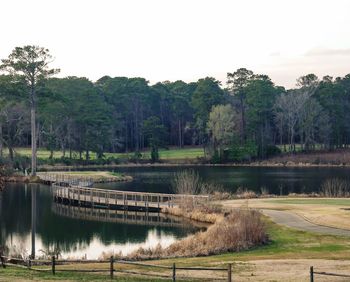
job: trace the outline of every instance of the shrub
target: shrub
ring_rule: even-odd
[[[247,141],[243,146],[236,142],[232,145],[230,149],[226,151],[227,156],[227,160],[240,162],[243,161],[250,161],[258,156],[258,146],[252,141]]]
[[[242,199],[247,199],[256,198],[259,196],[253,191],[249,190],[246,188],[239,187],[234,195],[235,198]]]
[[[205,231],[199,232],[184,239],[174,243],[167,248],[163,249],[159,247],[155,249],[140,249],[130,255],[130,258],[135,259],[170,257],[202,256],[218,254],[226,252],[236,252],[252,248],[253,247],[265,244],[268,242],[265,225],[261,218],[261,214],[255,210],[245,209],[238,210],[234,210],[225,217],[219,220]]]
[[[349,197],[350,195],[350,184],[348,181],[338,178],[330,178],[332,179],[328,179],[322,183],[321,188],[321,193],[326,197]]]

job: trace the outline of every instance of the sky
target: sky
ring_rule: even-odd
[[[230,0],[94,0],[0,0],[0,59],[6,58],[15,46],[36,45],[48,48],[55,59],[52,65],[61,69],[60,77],[71,76],[84,76],[94,81],[105,75],[113,76],[144,77],[152,84],[160,81],[171,80],[195,81],[206,76],[211,76],[225,83],[227,73],[242,67],[248,68],[256,73],[269,75],[276,84],[290,88],[295,86],[297,77],[313,72],[321,78],[325,75],[342,76],[350,73],[350,1],[346,0]]]

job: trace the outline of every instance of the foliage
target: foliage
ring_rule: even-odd
[[[163,142],[165,133],[165,128],[161,123],[159,118],[154,116],[149,117],[146,121],[144,121],[143,127],[143,131],[145,135],[146,138],[148,138],[148,141],[151,148],[151,160],[154,162],[159,160],[159,155],[158,150],[160,146],[164,144]]]
[[[18,80],[23,82],[27,89],[28,97],[31,113],[31,135],[32,157],[32,167],[31,169],[32,175],[36,175],[37,155],[37,122],[36,118],[37,102],[37,94],[43,85],[43,81],[49,77],[59,72],[59,69],[50,69],[49,65],[52,61],[52,57],[50,54],[48,49],[42,47],[31,45],[27,45],[23,47],[16,47],[6,59],[2,59],[2,63],[0,69],[7,71],[11,75],[13,76],[15,81]]]
[[[254,141],[248,140],[248,142],[247,140],[243,146],[241,146],[237,141],[232,144],[230,148],[227,152],[227,160],[234,161],[242,162],[243,161],[250,161],[258,156],[258,147],[255,143]]]
[[[206,127],[210,112],[213,106],[220,104],[223,100],[224,96],[224,92],[220,87],[220,82],[215,79],[210,77],[207,77],[198,81],[197,86],[193,94],[192,99],[192,105],[195,111],[196,122],[197,136],[199,143],[203,143],[206,139]]]
[[[227,88],[223,89],[219,81],[211,77],[200,78],[197,82],[171,81],[159,82],[151,86],[145,78],[112,77],[104,76],[94,82],[82,77],[51,78],[58,70],[49,68],[52,58],[47,49],[35,46],[16,47],[8,58],[2,61],[1,69],[6,71],[6,75],[0,75],[0,157],[5,154],[4,149],[7,149],[10,160],[14,162],[17,147],[26,147],[31,144],[38,144],[41,149],[46,148],[49,152],[50,162],[39,157],[39,162],[56,163],[61,156],[64,163],[72,163],[72,160],[79,159],[78,163],[99,163],[114,162],[106,157],[111,154],[120,154],[121,159],[136,161],[150,159],[155,162],[167,155],[165,150],[159,149],[174,146],[201,146],[209,153],[213,163],[232,161],[247,161],[258,158],[262,159],[278,154],[277,144],[286,152],[307,151],[348,147],[350,138],[350,75],[334,78],[327,76],[320,80],[315,74],[308,74],[298,79],[296,88],[287,90],[274,84],[268,76],[254,73],[248,69],[242,68],[227,74]],[[58,157],[56,151],[62,151]],[[27,56],[29,60],[22,60]]]
[[[221,105],[213,106],[212,110],[209,115],[209,119],[207,125],[209,135],[215,151],[217,150],[219,159],[221,158],[223,150],[231,143],[234,138],[236,128],[235,119],[236,115],[231,105],[227,104],[228,105]]]

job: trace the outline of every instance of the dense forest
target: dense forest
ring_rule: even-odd
[[[10,159],[14,159],[14,148],[20,146],[30,146],[33,141],[31,121],[35,121],[34,128],[38,146],[52,150],[61,150],[66,158],[72,158],[72,154],[78,154],[78,158],[89,158],[89,152],[96,152],[98,157],[102,159],[105,152],[137,152],[151,147],[153,160],[157,160],[158,147],[198,145],[205,147],[215,161],[239,161],[254,158],[264,158],[283,150],[294,151],[297,143],[304,151],[323,148],[330,149],[348,146],[350,139],[350,75],[334,78],[327,76],[319,78],[312,73],[299,78],[295,88],[287,90],[283,87],[275,85],[267,75],[256,74],[244,68],[227,73],[227,81],[221,82],[209,76],[189,83],[180,80],[175,82],[165,81],[151,85],[145,78],[111,77],[106,75],[95,82],[83,77],[73,77],[60,78],[54,77],[58,70],[49,69],[45,72],[41,72],[47,64],[38,71],[39,75],[33,77],[35,83],[13,64],[16,54],[12,53],[8,59],[2,60],[0,80],[0,154],[3,155],[6,147]],[[35,105],[36,116],[31,116]],[[41,62],[47,61],[47,52]]]

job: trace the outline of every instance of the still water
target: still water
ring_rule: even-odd
[[[338,178],[350,180],[350,168],[329,168],[319,167],[306,168],[276,167],[272,168],[262,167],[230,167],[224,166],[222,167],[199,166],[195,167],[188,167],[184,168],[178,167],[145,167],[139,168],[135,167],[129,168],[119,168],[115,171],[124,173],[133,176],[133,182],[119,183],[99,184],[98,186],[102,188],[126,190],[172,193],[172,184],[175,173],[186,169],[192,169],[197,172],[203,180],[219,184],[227,191],[235,192],[240,187],[244,189],[248,189],[259,193],[262,187],[266,189],[272,194],[304,193],[319,192],[321,186],[324,181],[331,178]]]
[[[141,247],[152,247],[157,245],[168,246],[174,241],[198,230],[192,223],[182,221],[178,219],[155,214],[149,216],[163,224],[155,224],[146,220],[141,224],[132,220],[128,216],[127,220],[109,220],[108,215],[103,211],[92,214],[90,210],[80,209],[73,207],[59,205],[53,202],[50,186],[43,185],[8,184],[4,191],[0,193],[0,246],[6,246],[15,254],[29,255],[34,254],[38,257],[49,251],[59,249],[64,258],[80,258],[97,259],[104,253],[120,253],[127,254]],[[204,180],[221,184],[226,190],[233,191],[240,187],[260,192],[261,187],[265,187],[270,193],[281,194],[318,192],[323,181],[335,177],[349,180],[350,174],[350,168],[285,168],[231,167],[193,167]],[[135,179],[131,182],[94,185],[99,188],[171,193],[171,185],[175,173],[184,169],[179,167],[147,167],[145,168],[118,168],[116,171],[131,175]]]
[[[159,244],[165,247],[180,238],[198,229],[189,222],[182,222],[175,218],[168,218],[163,215],[154,214],[152,219],[141,224],[133,221],[132,215],[128,220],[109,221],[104,210],[94,210],[94,214],[89,216],[91,209],[86,209],[61,205],[53,202],[51,188],[46,185],[38,185],[12,184],[8,183],[0,196],[0,246],[6,246],[13,255],[21,255],[26,256],[35,254],[36,258],[42,256],[49,251],[59,250],[63,258],[81,258],[96,259],[100,258],[103,252],[107,254],[127,254],[141,247],[154,247]],[[153,223],[156,216],[162,216],[158,221],[162,223]],[[138,212],[139,217],[144,213]]]

